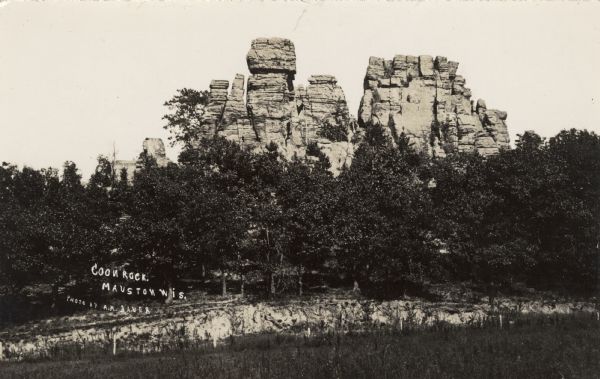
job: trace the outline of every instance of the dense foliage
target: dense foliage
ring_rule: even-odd
[[[438,160],[414,152],[404,135],[393,141],[377,128],[367,126],[352,165],[337,177],[331,175],[327,158],[316,150],[305,159],[283,160],[274,144],[266,147],[263,152],[250,152],[221,137],[189,144],[196,122],[183,122],[205,99],[201,93],[185,93],[168,105],[179,107],[169,120],[184,148],[177,163],[160,168],[152,158],[141,155],[142,168],[131,178],[112,172],[110,161],[100,156],[95,174],[83,185],[74,163],[66,162],[61,175],[54,169],[34,170],[4,163],[0,168],[0,289],[5,302],[24,297],[33,286],[49,285],[55,298],[61,288],[83,286],[90,282],[89,267],[94,263],[145,271],[165,286],[176,286],[181,279],[202,279],[211,275],[221,278],[223,295],[227,293],[227,281],[233,279],[244,289],[244,283],[263,283],[264,293],[273,295],[293,288],[301,294],[308,274],[320,277],[323,285],[330,279],[389,296],[423,288],[428,283],[452,281],[469,282],[493,294],[517,285],[575,293],[594,293],[598,275],[598,237],[600,233],[600,137],[588,131],[566,130],[546,141],[530,131],[519,137],[515,148],[486,159],[476,154],[458,154]]]

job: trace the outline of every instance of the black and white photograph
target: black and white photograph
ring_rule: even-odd
[[[457,378],[600,378],[600,0],[555,0],[133,1],[0,1],[0,378],[78,379],[137,378],[245,378],[254,379]]]

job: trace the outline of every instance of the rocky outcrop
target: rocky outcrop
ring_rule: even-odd
[[[21,360],[27,358],[43,357],[63,347],[83,346],[114,347],[118,351],[158,352],[176,346],[182,339],[196,342],[205,341],[214,343],[232,336],[261,333],[312,333],[318,335],[323,333],[371,330],[384,326],[399,328],[421,329],[444,323],[455,325],[499,327],[499,315],[503,315],[506,328],[523,315],[532,314],[542,315],[597,314],[594,304],[585,302],[558,302],[552,301],[499,299],[494,310],[486,303],[429,302],[416,300],[396,300],[382,302],[349,298],[341,299],[290,302],[286,304],[219,302],[203,301],[198,303],[154,309],[147,314],[122,311],[95,313],[91,311],[86,314],[52,319],[7,330],[0,333],[3,349],[1,356],[8,360]]]
[[[246,83],[243,74],[237,74],[230,87],[227,80],[213,80],[210,85],[209,100],[202,122],[201,137],[220,135],[245,147],[259,150],[271,142],[276,143],[282,154],[288,158],[295,156],[304,157],[309,144],[316,143],[329,158],[334,172],[338,172],[345,165],[349,165],[355,146],[350,143],[351,131],[338,138],[326,137],[323,131],[329,125],[343,123],[347,126],[352,123],[343,91],[334,76],[326,75],[315,75],[310,77],[308,85],[295,88],[296,60],[294,44],[289,40],[277,38],[260,38],[253,41],[247,56],[248,68],[251,74]]]
[[[165,147],[162,139],[158,138],[146,138],[143,142],[143,151],[149,156],[155,159],[158,166],[163,167],[167,166],[170,161],[166,156]]]
[[[159,167],[166,167],[171,161],[166,157],[165,146],[161,138],[146,138],[143,142],[143,151],[149,156],[155,159],[156,162]],[[113,169],[117,178],[121,177],[120,174],[124,169],[127,173],[128,182],[132,183],[135,172],[140,168],[140,163],[138,159],[134,160],[114,160]]]
[[[509,138],[505,121],[507,117],[506,112],[488,109],[483,100],[478,100],[475,106],[471,100],[471,91],[465,87],[465,79],[457,74],[458,64],[443,57],[397,55],[391,60],[374,57],[370,58],[364,82],[364,93],[359,110],[359,123],[363,125],[370,124],[382,127],[391,135],[397,136],[402,133],[409,138],[415,147],[432,155],[441,156],[457,152],[472,152],[476,151],[485,156],[496,154],[502,149],[509,148]]]
[[[221,133],[228,139],[233,140],[243,145],[257,146],[259,141],[258,136],[254,129],[252,122],[249,116],[244,98],[244,88],[245,80],[243,75],[237,74],[233,82],[231,90],[228,98],[223,110],[221,121],[222,127]]]
[[[201,138],[220,135],[247,148],[259,150],[271,142],[276,143],[282,154],[288,158],[305,156],[309,144],[315,144],[329,157],[334,174],[350,163],[356,147],[352,140],[353,133],[360,132],[349,113],[344,93],[333,75],[313,75],[308,80],[308,85],[294,85],[296,70],[296,58],[294,45],[290,40],[278,38],[260,38],[254,40],[246,57],[250,76],[246,82],[243,74],[237,74],[231,84],[226,80],[213,80],[210,84],[209,100],[202,122]],[[510,145],[505,121],[507,117],[506,112],[489,109],[481,99],[474,105],[471,99],[471,91],[465,87],[465,79],[457,74],[458,64],[443,57],[396,55],[392,61],[371,56],[364,81],[364,92],[358,115],[360,125],[371,124],[382,127],[392,136],[406,135],[416,148],[436,156],[443,156],[458,152],[477,152],[485,156],[496,154]]]
[[[249,70],[252,74],[269,73],[282,73],[289,76],[292,81],[296,72],[296,61],[295,48],[293,44],[290,40],[278,38],[258,38],[252,41],[251,48],[247,55],[247,63]]]

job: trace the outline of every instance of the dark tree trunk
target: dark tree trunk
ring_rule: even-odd
[[[174,296],[174,289],[173,282],[170,278],[167,282],[167,290],[168,292],[167,297],[165,300],[165,304],[170,304],[173,302]]]
[[[299,296],[303,296],[303,268],[304,267],[300,266],[298,268],[298,294]]]
[[[245,277],[243,273],[241,273],[240,276],[240,291],[241,297],[244,297],[245,295]]]
[[[222,296],[227,296],[227,289],[226,274],[224,270],[222,268],[221,271],[221,276],[222,292]]]
[[[51,309],[52,307],[54,313],[56,314],[58,311],[58,303],[59,291],[59,287],[58,283],[56,283],[52,285],[52,302]]]
[[[270,272],[269,283],[270,281],[270,288],[269,293],[272,297],[273,296],[276,294],[275,283],[275,274],[272,272]]]
[[[489,285],[488,289],[489,303],[490,306],[492,311],[495,309],[495,300],[497,296],[498,292],[498,289],[495,283],[493,282]]]
[[[173,302],[175,289],[174,288],[176,275],[175,272],[175,268],[173,254],[172,252],[170,255],[170,260],[168,264],[165,268],[166,276],[167,289],[168,293],[167,297],[165,300],[165,304],[170,304]]]

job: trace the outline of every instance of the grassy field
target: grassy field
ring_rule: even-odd
[[[5,378],[233,378],[542,378],[600,378],[600,324],[593,315],[572,316],[551,316],[523,317],[501,329],[496,325],[460,327],[441,324],[429,329],[419,330],[377,329],[369,332],[344,334],[328,333],[310,337],[286,335],[259,335],[231,338],[214,349],[210,344],[147,355],[124,353],[113,356],[108,352],[90,351],[59,351],[53,359],[0,364],[0,377]]]

